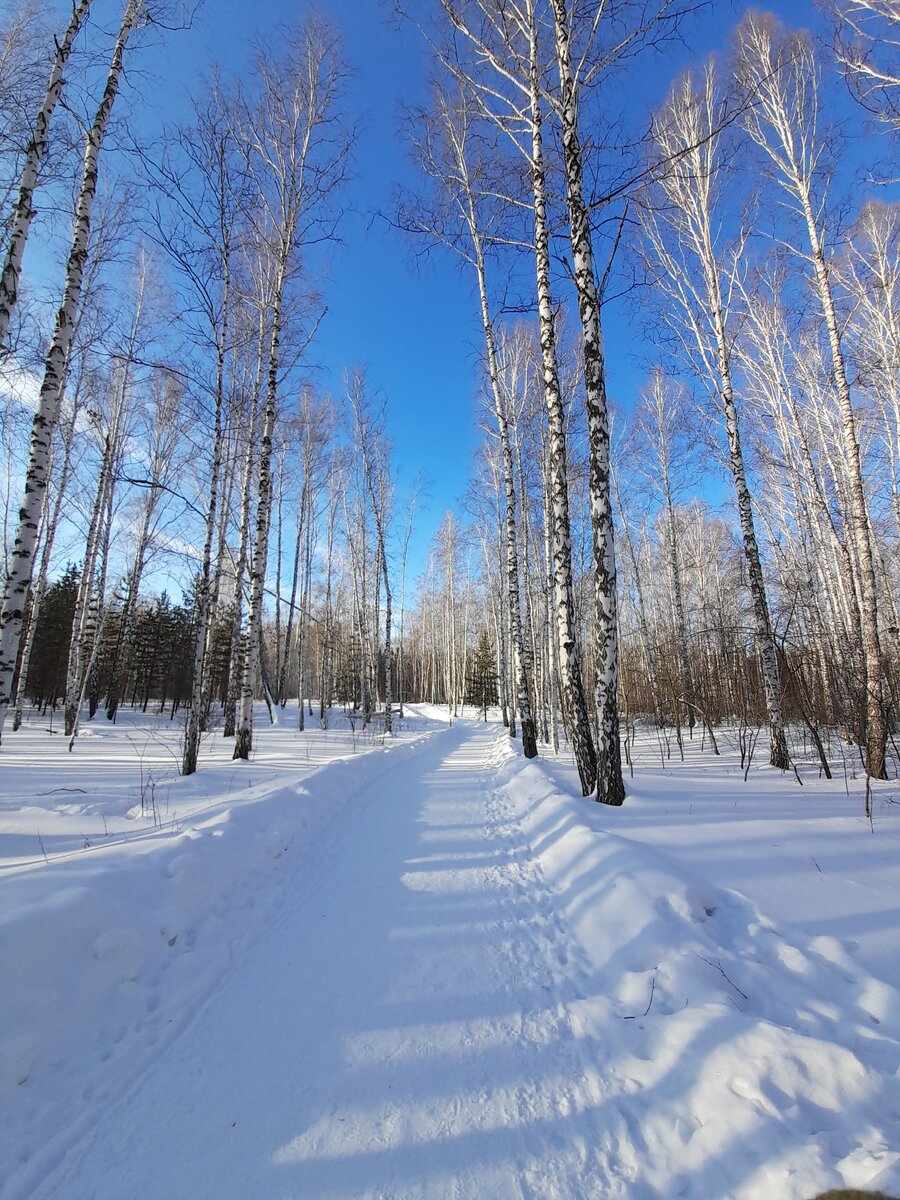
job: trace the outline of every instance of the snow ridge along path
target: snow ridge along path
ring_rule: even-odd
[[[774,925],[743,896],[696,881],[661,854],[584,822],[585,801],[560,792],[541,767],[514,759],[504,732],[462,721],[403,752],[322,768],[315,787],[346,790],[339,818],[318,830],[293,860],[282,828],[285,858],[267,901],[235,912],[230,956],[196,1006],[159,1031],[152,1053],[115,1059],[99,1090],[67,1117],[75,1123],[14,1170],[3,1196],[63,1200],[285,1200],[376,1197],[403,1200],[561,1198],[796,1200],[838,1183],[896,1188],[900,1118],[900,1005],[895,991],[861,970],[828,938],[812,944]]]

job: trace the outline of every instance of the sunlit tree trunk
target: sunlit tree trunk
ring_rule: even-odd
[[[727,326],[729,293],[733,290],[716,248],[717,231],[715,205],[719,163],[718,154],[719,134],[713,69],[708,65],[698,87],[690,74],[677,84],[657,119],[655,139],[662,158],[673,166],[659,179],[665,202],[659,213],[645,212],[645,230],[663,274],[661,282],[672,301],[672,318],[692,360],[697,360],[704,379],[715,392],[725,426],[730,470],[733,478],[753,612],[756,644],[760,662],[768,719],[771,764],[785,771],[790,766],[783,715],[781,682],[749,484],[747,478],[737,402],[733,383],[731,339]]]
[[[76,37],[89,11],[92,0],[80,0],[76,7],[73,3],[71,17],[61,40],[56,40],[56,52],[43,102],[34,123],[31,138],[26,150],[20,181],[18,198],[13,213],[6,256],[0,277],[0,346],[5,342],[13,309],[17,301],[23,257],[34,213],[33,200],[41,164],[46,151],[50,121],[63,89],[64,81],[63,73]]]
[[[92,649],[100,607],[104,601],[98,577],[98,561],[103,558],[103,543],[108,537],[109,512],[116,481],[116,466],[121,450],[125,408],[128,402],[129,377],[127,364],[122,364],[113,376],[109,423],[103,439],[101,462],[90,519],[72,626],[68,657],[64,711],[65,736],[74,736],[87,673],[86,658]]]
[[[245,146],[247,170],[257,192],[259,204],[266,215],[258,232],[272,282],[268,297],[271,320],[267,360],[266,387],[258,465],[257,514],[249,578],[249,591],[234,758],[247,759],[252,747],[252,712],[259,653],[259,635],[267,559],[271,500],[271,459],[277,414],[283,324],[287,316],[288,284],[298,268],[297,251],[303,239],[330,238],[334,224],[327,210],[344,179],[351,137],[344,129],[337,111],[345,75],[336,37],[322,17],[308,16],[289,43],[283,60],[259,57],[256,65],[261,78],[261,102],[253,108],[243,105],[240,135]]]
[[[38,575],[32,594],[20,663],[14,704],[13,731],[21,727],[29,668],[43,598],[46,588],[55,539],[71,472],[74,435],[82,403],[77,391],[72,400],[71,420],[65,422],[62,431],[62,459],[53,505],[44,524],[44,536]]]
[[[829,346],[833,378],[840,418],[840,433],[847,472],[848,516],[858,573],[866,678],[867,714],[867,772],[874,778],[885,778],[887,730],[883,704],[883,678],[878,617],[877,582],[856,417],[848,381],[840,327],[825,246],[822,200],[813,194],[814,172],[822,149],[816,126],[818,74],[811,39],[805,34],[783,35],[771,18],[751,14],[743,21],[738,34],[738,69],[742,84],[751,89],[756,102],[749,107],[744,121],[752,137],[774,163],[782,185],[796,205],[806,229],[813,271],[811,283],[820,307]]]
[[[515,483],[513,454],[505,402],[500,381],[500,372],[492,317],[488,298],[484,252],[473,192],[468,176],[464,148],[460,148],[459,165],[465,184],[467,219],[473,250],[487,358],[487,368],[500,442],[503,483],[504,487],[506,592],[509,609],[509,629],[516,702],[522,734],[522,752],[527,759],[537,756],[537,742],[529,692],[527,661],[522,620],[518,544],[518,507]],[[511,735],[515,729],[514,723],[510,722]]]
[[[272,495],[271,464],[280,363],[280,346],[283,302],[289,241],[282,242],[280,259],[272,291],[272,311],[267,373],[266,396],[263,411],[257,470],[257,511],[248,579],[249,586],[247,620],[243,641],[243,657],[236,721],[234,758],[247,760],[252,749],[253,702],[259,656],[263,593],[268,552],[269,519]]]
[[[251,401],[242,474],[238,522],[238,545],[234,563],[229,665],[229,673],[223,718],[223,736],[228,739],[235,736],[237,721],[237,701],[243,660],[242,643],[244,584],[249,549],[253,493],[253,478],[259,426],[258,399],[255,393]],[[260,339],[264,331],[260,328]]]
[[[206,515],[203,547],[198,585],[198,599],[194,632],[195,636],[191,691],[185,725],[181,767],[183,776],[196,772],[200,741],[207,704],[210,641],[208,631],[215,612],[214,595],[217,590],[212,567],[213,544],[219,516],[218,509],[224,446],[225,354],[228,325],[229,280],[226,267],[221,335],[217,342],[215,396],[212,441],[212,458],[210,470],[210,494]]]
[[[50,446],[58,418],[68,356],[76,323],[89,247],[92,208],[97,186],[100,150],[118,90],[127,42],[144,11],[144,0],[129,0],[114,48],[102,98],[87,134],[71,246],[67,263],[63,295],[45,363],[44,374],[33,424],[23,502],[5,587],[2,614],[0,618],[0,734],[9,708],[25,605],[33,573],[37,529],[47,483]]]
[[[559,379],[553,306],[550,283],[550,257],[543,144],[537,25],[533,4],[528,0],[529,34],[531,162],[534,203],[534,232],[540,341],[544,388],[548,420],[552,551],[556,598],[557,649],[561,681],[563,710],[568,724],[583,794],[590,795],[597,784],[597,763],[583,687],[580,658],[575,633],[571,537],[569,511],[567,455],[564,411]]]
[[[559,754],[558,681],[557,641],[554,635],[552,614],[557,611],[556,587],[556,576],[553,566],[552,537],[552,520],[550,490],[549,447],[542,454],[543,543],[544,557],[544,608],[546,623],[544,638],[547,654],[549,724],[551,745],[555,754]]]
[[[569,40],[569,17],[566,0],[552,0],[560,87],[558,110],[561,129],[570,239],[581,326],[585,397],[587,406],[589,458],[589,497],[591,516],[594,580],[595,700],[598,722],[597,773],[597,799],[611,805],[621,805],[626,797],[622,776],[618,708],[618,660],[616,574],[610,474],[610,444],[604,356],[600,319],[600,300],[595,269],[589,215],[584,193],[582,149],[578,126],[579,91],[572,69]]]

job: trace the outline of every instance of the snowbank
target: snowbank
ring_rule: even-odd
[[[746,895],[701,881],[669,858],[614,831],[619,813],[563,791],[542,766],[510,758],[502,773],[510,817],[520,823],[562,917],[577,938],[585,998],[569,1013],[574,1032],[604,1047],[609,1057],[604,1071],[631,1137],[641,1154],[641,1176],[664,1194],[676,1194],[690,1182],[690,1195],[784,1196],[793,1180],[801,1196],[839,1185],[900,1191],[900,995],[861,967],[835,937],[806,938],[786,924],[772,922]]]

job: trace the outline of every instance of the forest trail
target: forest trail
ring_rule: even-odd
[[[804,1200],[833,1185],[870,1186],[897,1195],[900,1182],[900,988],[868,970],[837,936],[779,920],[769,901],[811,848],[821,864],[795,887],[840,885],[835,864],[860,831],[831,819],[811,841],[807,819],[772,836],[758,794],[740,803],[721,774],[705,796],[700,776],[679,796],[669,772],[660,781],[670,799],[653,807],[636,795],[614,812],[579,796],[571,766],[519,757],[500,723],[442,722],[424,707],[395,739],[360,750],[341,735],[271,729],[252,764],[213,761],[191,781],[173,780],[171,801],[186,818],[79,853],[65,847],[104,796],[84,793],[83,816],[62,816],[58,857],[7,871],[6,935],[22,978],[0,977],[0,1049],[2,1200],[629,1200]],[[878,894],[850,930],[896,928],[894,893]],[[756,899],[708,875],[737,870],[742,852]],[[683,862],[678,847],[688,832],[707,851]],[[657,826],[665,832],[657,848],[643,843]],[[134,802],[120,778],[120,807]]]
[[[313,859],[298,863],[278,917],[233,964],[217,990],[121,1096],[112,1091],[96,1109],[91,1128],[34,1191],[35,1198],[118,1200],[127,1195],[149,1200],[303,1197],[565,1197],[618,1194],[597,1155],[596,1112],[604,1093],[589,1037],[574,1038],[566,1010],[579,976],[572,946],[517,824],[507,816],[492,767],[505,753],[498,729],[458,722],[410,759],[402,759],[366,787]]]

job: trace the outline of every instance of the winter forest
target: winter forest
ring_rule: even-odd
[[[831,1188],[900,1189],[900,790],[900,4],[895,0],[777,0],[771,11],[735,0],[366,0],[248,6],[223,0],[0,0],[0,434],[4,584],[0,631],[0,879],[6,980],[0,987],[0,1197],[560,1197],[808,1199]]]

